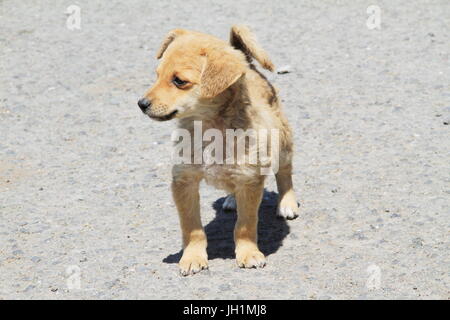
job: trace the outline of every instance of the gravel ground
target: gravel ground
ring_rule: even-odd
[[[195,5],[182,1],[44,1],[0,1],[0,299],[144,299],[348,299],[449,299],[450,127],[450,100],[449,39],[450,1],[432,1],[262,1],[194,1]],[[261,211],[260,236],[261,248],[268,256],[268,267],[258,270],[238,270],[233,259],[232,229],[236,216],[219,210],[225,193],[202,185],[202,217],[209,239],[210,270],[191,277],[179,277],[177,265],[181,244],[177,213],[170,196],[170,135],[175,123],[156,123],[143,116],[135,103],[154,79],[155,52],[165,33],[176,27],[194,29],[227,38],[232,23],[248,23],[278,67],[291,65],[289,74],[266,74],[280,90],[284,106],[295,132],[295,187],[303,207],[299,219],[286,222],[274,218],[276,197],[274,179],[270,177]],[[68,30],[66,8],[73,3],[81,8],[81,30]],[[367,28],[367,7],[375,2],[380,7],[381,29]]]

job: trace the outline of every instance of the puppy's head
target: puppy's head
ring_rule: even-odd
[[[244,54],[223,41],[208,35],[180,29],[175,29],[166,36],[157,54],[157,58],[162,60],[156,70],[157,80],[139,101],[138,104],[142,111],[153,119],[161,121],[186,117],[208,111],[207,109],[231,86],[244,74],[248,65]]]

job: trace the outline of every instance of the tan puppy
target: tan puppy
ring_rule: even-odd
[[[273,71],[274,67],[266,53],[260,48],[247,26],[232,26],[230,44],[207,34],[179,29],[171,31],[164,40],[157,54],[161,62],[157,68],[157,81],[145,94],[138,104],[142,111],[153,119],[161,121],[175,118],[179,119],[178,127],[186,130],[194,137],[194,121],[201,121],[203,133],[210,129],[214,129],[225,136],[226,129],[260,130],[267,129],[267,139],[271,141],[272,129],[277,130],[279,139],[276,178],[279,194],[279,202],[277,214],[288,219],[292,219],[298,217],[298,205],[293,189],[291,174],[292,170],[292,134],[287,121],[282,112],[276,92],[273,87],[252,63],[253,58],[257,60],[263,68]],[[208,183],[225,190],[230,194],[223,205],[229,210],[237,207],[238,217],[234,232],[236,259],[238,266],[248,268],[265,266],[265,258],[258,248],[257,241],[257,232],[258,210],[263,195],[265,175],[261,175],[261,168],[273,165],[273,158],[268,161],[258,160],[257,164],[241,161],[242,156],[237,152],[231,156],[235,163],[211,164],[180,163],[173,166],[172,192],[179,214],[183,240],[183,255],[179,263],[180,270],[183,275],[192,274],[207,268],[207,239],[201,223],[199,197],[199,183],[203,178]],[[225,146],[232,139],[227,137],[223,142]],[[200,148],[204,151],[207,144],[203,143]],[[246,151],[250,150],[246,144]]]

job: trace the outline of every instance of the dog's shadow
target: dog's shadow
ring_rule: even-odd
[[[234,248],[233,232],[237,217],[236,211],[224,211],[222,207],[225,197],[217,199],[213,204],[213,208],[216,212],[215,218],[205,226],[205,232],[207,236],[208,244],[207,251],[208,255],[208,259],[235,259]],[[282,219],[276,216],[278,194],[274,192],[269,192],[265,190],[259,212],[258,235],[258,242],[259,248],[265,256],[275,253],[282,245],[283,240],[289,233],[289,227],[285,219]],[[166,263],[178,263],[182,255],[182,249],[178,253],[172,254],[162,260]]]

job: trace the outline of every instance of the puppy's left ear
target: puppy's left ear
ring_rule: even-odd
[[[182,29],[174,29],[167,34],[156,55],[156,58],[159,59],[161,58],[166,50],[173,41],[178,37],[185,33],[186,32]]]
[[[212,98],[218,95],[235,83],[246,71],[246,63],[245,58],[232,49],[228,51],[211,51],[203,54],[206,58],[206,64],[202,73],[201,80],[201,96],[204,98]]]

